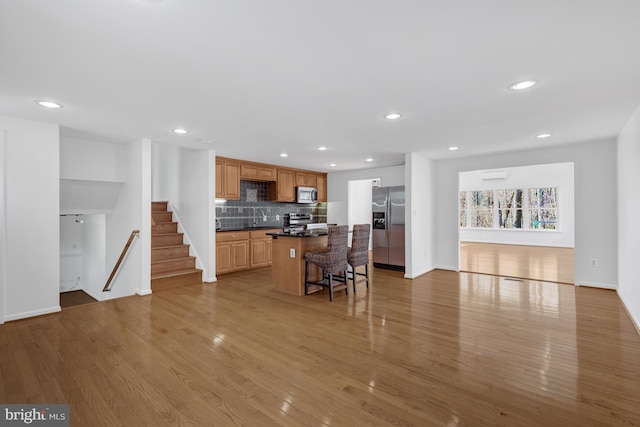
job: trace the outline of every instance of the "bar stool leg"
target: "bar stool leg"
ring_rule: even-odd
[[[329,281],[330,297],[330,302],[334,301],[333,300],[333,278],[332,274],[329,274],[328,277]]]
[[[369,288],[369,275],[368,268],[368,264],[369,263],[365,264],[365,271],[366,283],[366,287]]]
[[[352,266],[352,283],[354,295],[356,292],[356,275],[357,277],[356,267],[354,266]]]
[[[345,269],[343,273],[344,274],[345,292],[347,296],[348,294],[348,271],[346,270]],[[354,288],[354,294],[355,292],[355,286]],[[355,274],[355,269],[354,272]]]
[[[305,295],[308,295],[308,274],[309,266],[309,262],[308,259],[305,263]]]

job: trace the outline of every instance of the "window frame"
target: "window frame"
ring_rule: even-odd
[[[505,187],[493,189],[477,190],[459,190],[458,195],[458,225],[459,229],[472,230],[488,230],[513,231],[557,232],[561,232],[561,227],[559,197],[559,187],[555,186],[541,186],[539,187]],[[500,191],[522,190],[522,208],[511,208],[511,210],[522,209],[522,228],[508,227],[501,227],[499,221],[499,212],[500,208],[498,195]],[[472,198],[472,193],[480,191],[492,191],[493,227],[482,227],[472,226],[472,211],[481,209],[473,209]],[[555,208],[541,208],[537,206],[530,206],[530,190],[539,190],[542,189],[554,189],[555,204]],[[542,210],[555,211],[555,228],[543,228],[531,227],[531,210]],[[461,208],[462,193],[465,193],[465,209]],[[466,226],[461,225],[463,212],[466,217]]]

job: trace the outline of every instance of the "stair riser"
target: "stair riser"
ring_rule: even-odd
[[[152,217],[155,223],[172,222],[172,215],[171,211],[166,213],[152,213]]]
[[[195,272],[188,274],[184,275],[175,277],[158,279],[151,279],[151,287],[153,291],[188,285],[195,284],[202,284],[202,272]]]
[[[179,245],[183,244],[183,238],[182,234],[171,234],[169,235],[163,235],[153,236],[152,241],[152,247],[159,247],[164,246]]]
[[[152,227],[152,236],[154,235],[161,234],[176,233],[178,232],[177,228],[178,224],[176,223],[170,223],[166,224],[162,224],[154,225]]]
[[[165,262],[157,264],[152,264],[151,269],[151,274],[158,273],[168,272],[182,269],[191,268],[195,268],[195,258],[188,259],[184,259],[172,261]]]
[[[167,202],[152,202],[152,213],[159,212],[166,212],[167,210]]]
[[[189,246],[182,246],[174,248],[163,248],[161,247],[152,249],[151,256],[151,262],[156,261],[176,258],[180,258],[184,257],[189,256]]]

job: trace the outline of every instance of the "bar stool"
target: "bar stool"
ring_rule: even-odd
[[[369,246],[370,224],[355,224],[353,227],[352,244],[347,256],[348,263],[352,268],[351,274],[353,282],[353,291],[356,292],[356,277],[357,275],[366,277],[366,286],[369,287],[369,277],[368,272],[369,256]],[[365,266],[365,273],[356,272],[356,266]]]
[[[330,294],[330,301],[333,301],[333,291],[345,289],[345,293],[348,295],[347,273],[348,265],[347,259],[348,243],[348,225],[328,226],[328,243],[327,250],[322,252],[309,252],[305,254],[305,295],[307,295],[309,286],[318,285],[324,288],[329,288]],[[309,262],[318,266],[322,269],[322,279],[317,282],[310,282],[308,277],[309,275]]]

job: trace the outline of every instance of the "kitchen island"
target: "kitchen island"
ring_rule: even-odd
[[[272,271],[275,288],[281,291],[300,296],[304,295],[305,267],[304,253],[324,251],[327,247],[327,235],[326,231],[308,231],[297,233],[280,232],[266,233],[273,237],[272,246]],[[310,264],[309,281],[319,281],[323,272],[314,264]],[[323,288],[319,286],[310,287],[310,293]]]

